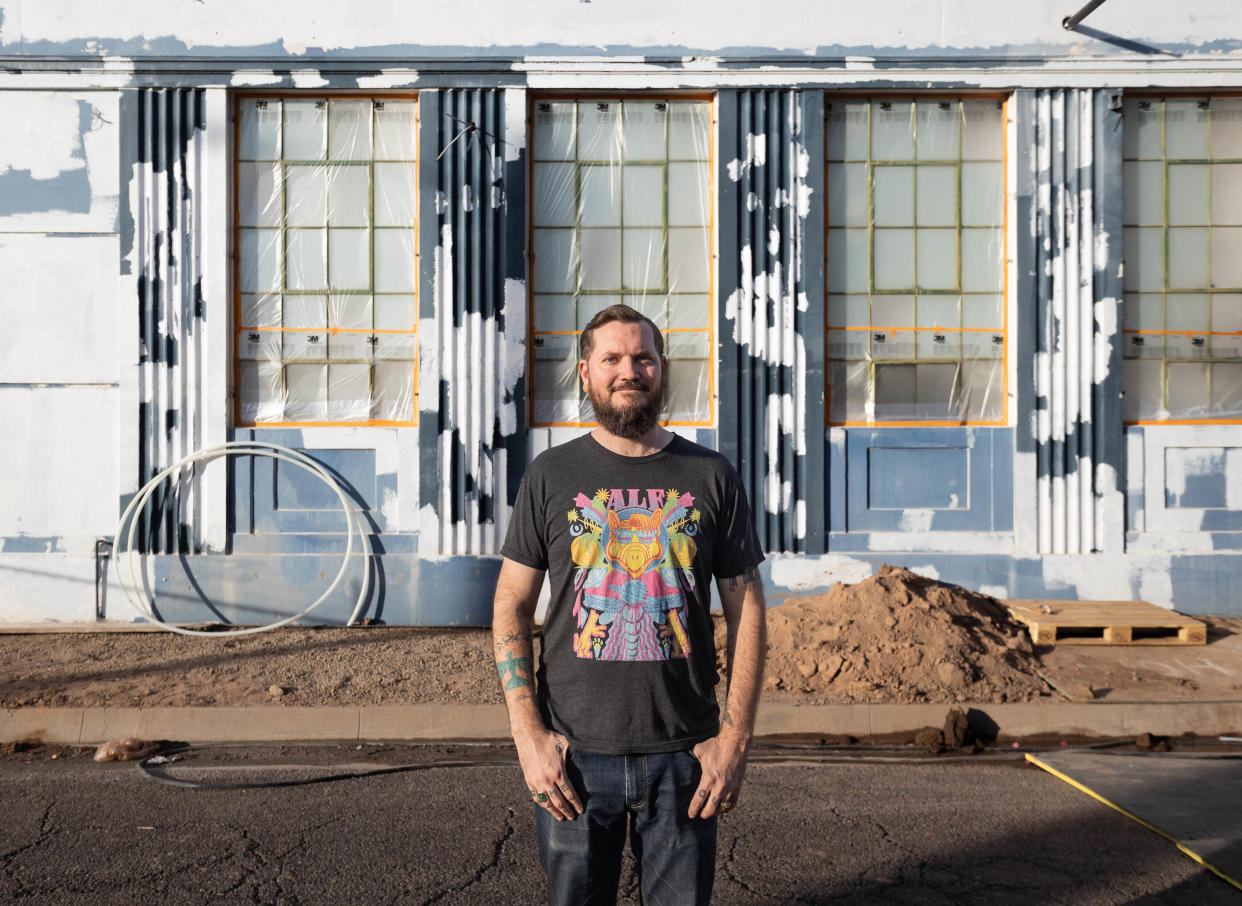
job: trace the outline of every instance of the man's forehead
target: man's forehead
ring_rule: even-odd
[[[655,354],[656,346],[650,326],[643,322],[628,322],[614,321],[601,326],[593,332],[593,356],[606,352],[629,352],[638,349]]]

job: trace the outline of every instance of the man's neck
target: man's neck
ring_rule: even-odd
[[[660,425],[657,425],[639,438],[631,439],[616,435],[599,426],[594,429],[591,436],[603,447],[619,455],[630,457],[641,457],[657,453],[670,443],[674,435]]]

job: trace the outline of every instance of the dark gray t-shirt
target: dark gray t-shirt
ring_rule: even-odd
[[[683,749],[718,733],[715,652],[709,608],[711,579],[739,576],[763,560],[744,490],[734,469],[723,456],[677,436],[660,452],[640,458],[613,454],[588,435],[544,452],[530,466],[521,485],[502,555],[526,566],[548,571],[552,598],[545,621],[537,680],[539,705],[545,722],[581,750],[616,754],[665,752]]]

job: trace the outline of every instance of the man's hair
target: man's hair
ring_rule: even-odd
[[[594,344],[593,331],[609,322],[644,323],[650,328],[658,356],[664,356],[664,344],[660,330],[653,321],[632,307],[622,304],[614,304],[598,312],[583,330],[579,338],[580,357],[585,360],[589,360]]]

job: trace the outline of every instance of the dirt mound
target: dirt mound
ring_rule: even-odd
[[[989,702],[1028,701],[1053,692],[1038,674],[1038,659],[1027,633],[996,599],[886,565],[875,576],[853,585],[838,584],[825,594],[790,600],[767,611],[769,646],[764,689],[792,693],[809,702],[883,701],[888,702]],[[718,648],[723,651],[723,627],[719,627]]]

